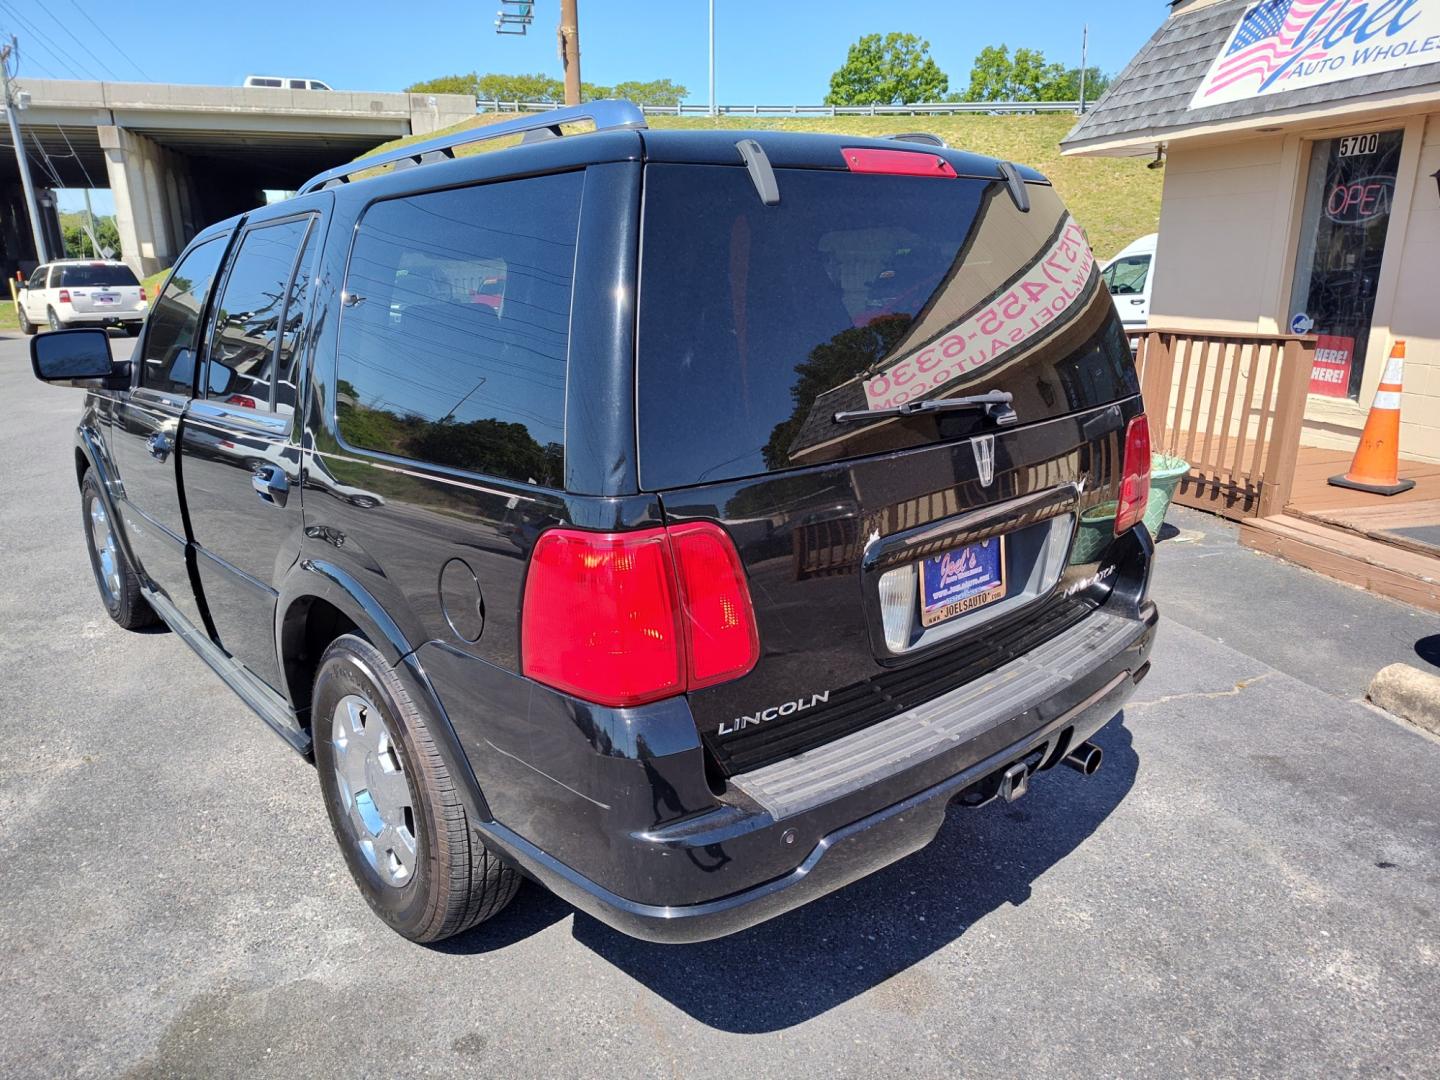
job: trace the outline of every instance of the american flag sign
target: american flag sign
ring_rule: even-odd
[[[1332,82],[1387,70],[1440,62],[1440,0],[1262,0],[1247,7],[1192,97],[1189,108],[1198,109]]]

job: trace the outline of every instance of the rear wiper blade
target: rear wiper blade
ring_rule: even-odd
[[[901,416],[901,417],[945,412],[981,409],[999,426],[1008,426],[1018,423],[1019,418],[1012,406],[1013,393],[996,390],[982,394],[955,398],[929,399],[911,402],[885,409],[841,411],[834,414],[833,421],[838,424]]]

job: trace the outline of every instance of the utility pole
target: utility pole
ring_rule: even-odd
[[[101,257],[99,244],[95,229],[95,220],[91,200],[91,194],[90,187],[84,189],[84,197],[86,217],[86,223],[85,232],[87,236],[94,256]]]
[[[34,188],[22,139],[10,82],[9,67],[11,58],[18,54],[18,40],[12,35],[9,43],[0,48],[0,91],[3,95],[9,129],[16,156],[38,261],[42,263],[50,261]]]
[[[717,115],[715,87],[715,5],[714,0],[709,0],[709,114],[713,117]]]
[[[564,71],[565,95],[565,105],[572,106],[580,104],[581,89],[580,58],[577,0],[561,0],[561,17],[558,30],[560,57]]]
[[[1081,115],[1085,114],[1086,98],[1086,78],[1088,58],[1088,23],[1082,27],[1082,61],[1080,69],[1079,88],[1080,105],[1079,110]]]

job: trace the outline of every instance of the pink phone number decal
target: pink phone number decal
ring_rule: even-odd
[[[1081,226],[1068,217],[1056,241],[1009,291],[929,345],[908,356],[864,382],[869,409],[890,408],[920,398],[942,386],[998,358],[1040,332],[1069,307],[1087,285],[1096,263]]]

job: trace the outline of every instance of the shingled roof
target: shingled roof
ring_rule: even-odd
[[[1440,85],[1440,65],[1425,64],[1192,110],[1187,105],[1251,0],[1226,0],[1169,17],[1113,82],[1109,90],[1060,143],[1066,153],[1084,152],[1089,147],[1142,136],[1159,141],[1192,127],[1274,113],[1330,101],[1350,101],[1416,87]]]

